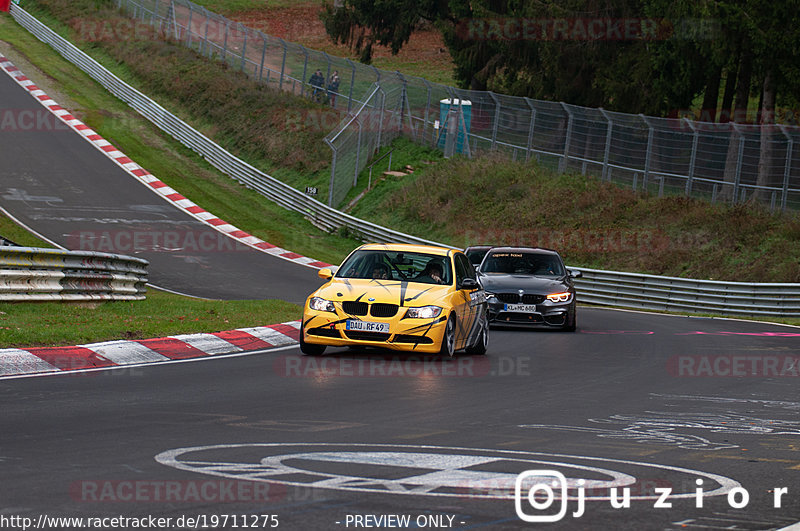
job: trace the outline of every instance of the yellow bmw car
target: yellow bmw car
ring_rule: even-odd
[[[328,268],[319,270],[319,276],[328,281],[309,296],[305,303],[300,338],[300,349],[306,355],[321,355],[327,346],[361,346],[453,356],[454,352],[462,349],[471,354],[485,354],[488,342],[488,319],[486,297],[476,278],[476,272],[464,253],[455,249],[418,245],[396,244],[368,244],[355,249],[335,272]]]

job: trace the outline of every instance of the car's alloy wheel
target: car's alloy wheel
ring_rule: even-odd
[[[572,332],[576,331],[576,320],[577,318],[576,313],[577,313],[576,309],[572,309],[574,310],[568,314],[567,318],[566,323],[563,328],[564,331]]]
[[[448,319],[442,341],[440,352],[441,356],[453,357],[455,350],[454,348],[455,344],[455,318],[451,316]]]
[[[488,317],[486,317],[480,327],[480,331],[476,339],[475,343],[465,350],[467,353],[473,355],[485,355],[488,347]]]

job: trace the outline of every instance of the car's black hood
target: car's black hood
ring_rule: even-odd
[[[547,278],[524,275],[490,273],[479,275],[479,281],[485,290],[491,292],[501,292],[523,290],[528,293],[547,295],[547,294],[562,291],[568,291],[569,285],[561,278]]]

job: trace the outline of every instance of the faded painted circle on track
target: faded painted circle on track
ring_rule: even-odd
[[[742,484],[732,479],[715,474],[673,466],[618,459],[537,452],[417,445],[331,443],[252,443],[199,446],[167,450],[154,457],[158,463],[178,469],[202,474],[241,480],[275,483],[289,486],[387,494],[494,499],[513,499],[517,474],[530,469],[551,469],[563,471],[569,488],[574,489],[579,479],[584,481],[586,501],[609,500],[608,489],[629,487],[643,480],[651,482],[654,474],[667,475],[673,479],[664,481],[671,486],[682,485],[687,489],[673,488],[670,498],[694,498],[695,479],[704,479],[704,497],[724,495]],[[632,493],[630,500],[655,500],[658,494]],[[301,476],[306,481],[296,481]]]

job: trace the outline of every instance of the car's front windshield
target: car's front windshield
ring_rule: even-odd
[[[336,278],[391,280],[418,282],[430,284],[451,284],[452,280],[451,262],[449,257],[423,253],[413,252],[375,250],[360,250],[350,255],[337,271]]]
[[[554,254],[517,252],[493,252],[486,257],[481,266],[481,273],[494,273],[528,275],[555,277],[564,276],[564,268],[558,257]]]

